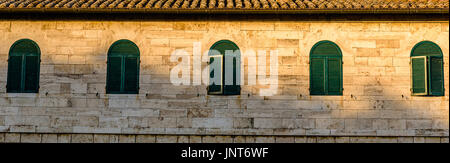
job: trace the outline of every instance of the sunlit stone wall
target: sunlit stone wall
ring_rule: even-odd
[[[200,135],[261,136],[376,136],[388,136],[445,137],[448,143],[449,127],[449,21],[410,22],[368,21],[248,21],[210,21],[206,20],[178,21],[58,21],[0,20],[0,130],[4,137],[20,133],[118,134]],[[268,86],[259,84],[253,86],[243,85],[240,96],[221,96],[207,95],[205,85],[196,86],[190,85],[175,86],[170,82],[169,71],[179,63],[169,61],[170,54],[177,49],[184,49],[192,56],[193,42],[200,42],[202,51],[208,50],[212,44],[224,38],[235,42],[241,50],[278,50],[278,90],[274,96],[259,96],[259,91]],[[439,45],[444,55],[445,97],[424,97],[410,96],[410,52],[414,45],[423,40],[432,41]],[[140,77],[139,95],[117,95],[105,94],[107,52],[110,45],[120,39],[129,39],[138,45],[141,54]],[[313,45],[322,40],[334,41],[341,49],[343,54],[343,96],[309,96],[309,52]],[[9,49],[14,42],[27,37],[36,42],[41,50],[40,90],[38,94],[18,94],[6,93],[7,70]],[[244,59],[244,77],[248,80],[248,61]]]

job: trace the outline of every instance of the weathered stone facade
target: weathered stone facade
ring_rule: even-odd
[[[353,142],[370,142],[376,139],[386,142],[449,142],[449,21],[337,21],[223,20],[219,21],[203,20],[175,21],[151,20],[134,21],[52,20],[2,20],[0,23],[0,138],[0,142],[44,142],[51,138],[52,142],[118,142],[129,137],[130,142],[158,142],[158,140],[170,142],[213,142],[218,139],[228,142],[241,142],[250,138],[249,142],[296,142],[308,141]],[[258,95],[259,89],[267,86],[261,85],[252,86],[242,85],[241,96],[221,96],[207,95],[206,86],[173,86],[169,79],[169,71],[178,63],[169,61],[170,54],[176,49],[184,49],[192,54],[193,42],[201,42],[203,52],[216,42],[227,38],[236,43],[243,52],[248,49],[261,50],[279,50],[278,93],[274,96],[262,97]],[[444,55],[445,96],[437,97],[410,96],[410,53],[413,46],[423,40],[429,40],[439,45]],[[105,94],[107,50],[112,43],[121,39],[129,39],[138,45],[141,54],[140,77],[139,95],[123,95]],[[309,96],[309,54],[312,46],[320,40],[331,40],[341,48],[343,56],[343,96]],[[14,42],[27,37],[39,45],[41,52],[40,89],[38,94],[16,94],[6,93],[7,61],[9,49]],[[247,81],[247,61],[244,61],[244,76]]]

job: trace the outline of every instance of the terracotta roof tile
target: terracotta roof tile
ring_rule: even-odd
[[[316,10],[325,10],[330,9],[339,10],[343,9],[352,10],[367,10],[388,9],[392,10],[399,9],[449,9],[449,0],[0,0],[0,9],[57,9],[61,8],[72,9],[127,9],[131,10],[146,9],[158,9],[162,10],[167,9],[182,9],[186,10],[205,9],[248,10]]]

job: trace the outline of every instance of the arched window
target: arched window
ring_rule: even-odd
[[[138,94],[139,86],[139,75],[140,53],[138,47],[132,42],[128,40],[119,40],[114,43],[110,48],[108,52],[107,71],[107,81],[106,92],[109,94]]]
[[[444,90],[443,57],[442,52],[440,48],[437,44],[429,41],[422,41],[414,46],[411,52],[411,76],[412,86],[411,90],[413,95],[420,95],[443,96],[444,94]]]
[[[330,41],[320,41],[313,46],[310,53],[310,95],[342,95],[343,90],[342,73],[342,54],[340,48],[334,43]]]
[[[34,41],[27,39],[22,39],[14,43],[10,49],[9,54],[8,65],[7,88],[7,93],[37,93],[39,89],[39,83],[40,61],[40,50],[38,46]]]
[[[228,40],[221,40],[212,45],[209,52],[210,62],[209,61],[210,70],[210,74],[208,90],[208,94],[223,95],[240,95],[240,67],[241,63],[240,54],[240,50],[236,44]]]

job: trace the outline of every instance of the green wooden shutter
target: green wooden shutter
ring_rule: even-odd
[[[125,87],[124,91],[127,93],[138,93],[138,87],[139,83],[138,78],[138,58],[136,57],[126,57],[125,60],[125,83],[124,87]]]
[[[426,56],[421,56],[417,57],[412,57],[411,59],[412,73],[412,95],[427,95],[428,90],[427,75],[427,61]]]
[[[430,57],[429,64],[429,76],[430,90],[429,94],[432,95],[439,96],[443,96],[444,94],[444,84],[443,79],[444,81],[443,74],[443,58],[439,57]]]
[[[237,58],[234,58],[233,61],[233,85],[225,85],[224,83],[224,94],[227,95],[240,95],[240,85],[237,84],[237,75],[239,75],[241,74],[238,74],[237,69],[238,64],[237,63],[239,62]],[[226,66],[228,65],[223,65]]]
[[[26,56],[25,69],[25,85],[24,92],[31,93],[36,93],[38,92],[39,82],[38,84],[39,74],[39,56]]]
[[[317,44],[314,48],[312,52],[312,53],[314,56],[318,56],[327,57],[325,56],[331,57],[335,56],[340,53],[340,51],[336,44],[332,43],[334,42],[325,41],[323,42],[317,43]]]
[[[121,91],[122,65],[122,57],[109,57],[108,61],[107,74],[107,93],[118,93]]]
[[[442,53],[440,48],[439,47],[439,46],[432,42],[427,41],[423,41],[423,42],[418,43],[413,49],[411,56],[442,56]]]
[[[327,71],[327,77],[328,77],[326,82],[327,84],[327,94],[330,95],[342,95],[342,91],[341,66],[341,62],[342,64],[341,58],[328,58]]]
[[[8,67],[7,86],[7,92],[10,93],[16,93],[20,92],[21,81],[22,71],[22,56],[10,56],[9,58]]]
[[[325,93],[325,59],[323,58],[311,58],[310,65],[310,75],[311,73],[310,80],[310,94],[313,95],[324,95]]]
[[[210,73],[210,78],[208,89],[208,94],[222,94],[223,92],[223,71],[222,67],[223,61],[223,57],[222,55],[218,55],[216,56],[210,56],[210,64],[209,62],[210,69],[213,68],[212,72],[211,70]],[[214,77],[215,71],[221,71],[219,72],[220,82],[221,80],[220,84],[216,83],[212,83],[214,82],[210,79],[215,78]]]

